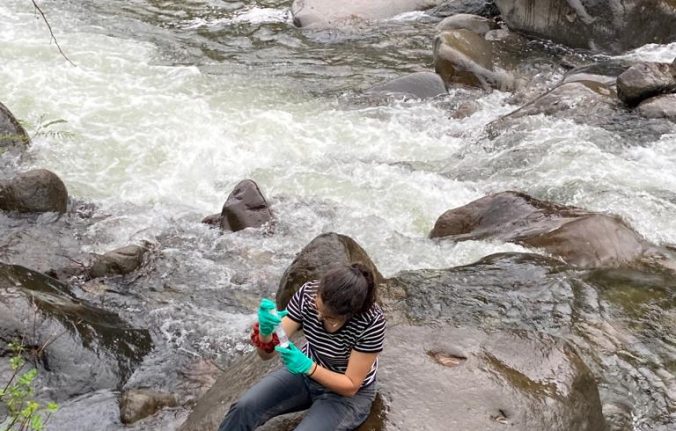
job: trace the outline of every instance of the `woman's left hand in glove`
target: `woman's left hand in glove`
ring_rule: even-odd
[[[283,362],[289,371],[294,374],[307,374],[312,370],[314,362],[306,355],[301,350],[297,348],[293,342],[289,342],[289,347],[275,346],[275,349],[279,354]]]

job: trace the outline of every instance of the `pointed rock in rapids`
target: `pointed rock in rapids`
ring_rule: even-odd
[[[260,227],[273,219],[272,213],[266,200],[257,184],[252,180],[243,180],[237,184],[227,199],[222,209],[221,216],[220,225],[223,230],[229,230],[235,232],[243,229]]]

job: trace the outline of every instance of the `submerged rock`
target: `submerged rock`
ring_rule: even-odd
[[[0,102],[0,157],[6,150],[21,150],[26,148],[30,143],[30,139],[25,130],[6,106]]]
[[[660,94],[676,92],[676,65],[664,63],[654,63],[644,62],[631,67],[618,76],[617,81],[617,89],[619,98],[627,104],[631,106],[635,106],[644,100]]]
[[[133,389],[124,392],[120,398],[120,417],[123,424],[130,424],[152,415],[158,411],[166,407],[175,407],[178,403],[175,395],[163,392],[159,392],[147,389]]]
[[[343,0],[339,2],[330,0],[295,0],[291,7],[294,24],[300,27],[331,26],[338,26],[348,24],[355,19],[362,20],[377,20],[389,18],[405,12],[429,9],[439,4],[441,0],[371,0],[367,1],[355,0]]]
[[[318,236],[303,248],[283,274],[276,295],[276,301],[279,309],[283,309],[294,294],[305,282],[319,278],[334,265],[360,262],[366,265],[373,273],[376,284],[384,283],[383,277],[362,247],[348,236],[334,233],[325,233]]]
[[[572,47],[606,51],[618,53],[650,43],[664,44],[676,40],[676,7],[672,0],[600,0],[596,1],[582,0],[496,0],[495,2],[509,28],[539,37],[543,37]]]
[[[669,94],[655,97],[645,100],[639,105],[638,109],[640,114],[647,118],[664,118],[676,123],[676,94]]]
[[[526,104],[520,108],[488,124],[486,129],[490,137],[494,138],[516,124],[520,118],[535,115],[542,114],[559,118],[568,118],[579,123],[593,125],[603,125],[609,123],[613,123],[621,107],[614,90],[610,87],[597,82],[585,80],[580,81],[564,83]]]
[[[46,379],[43,386],[49,389],[52,397],[59,401],[71,396],[101,389],[113,389],[121,387],[135,368],[152,347],[152,341],[147,330],[132,328],[116,314],[93,306],[76,298],[66,285],[44,275],[20,266],[0,264],[0,313],[3,317],[0,322],[0,340],[6,342],[19,338],[31,348],[35,348],[36,360],[46,372],[40,375]]]
[[[434,64],[435,70],[447,84],[459,84],[486,89],[493,88],[504,90],[512,89],[514,85],[514,79],[511,74],[495,65],[492,45],[482,37],[469,30],[461,29],[442,32],[435,38],[434,47]]]
[[[385,83],[372,87],[365,92],[368,94],[379,94],[401,96],[408,98],[426,99],[448,94],[444,82],[438,74],[430,72],[418,72],[401,77]]]
[[[131,273],[141,267],[145,256],[149,250],[147,246],[131,245],[113,250],[102,255],[96,255],[91,265],[87,271],[87,275],[91,278],[95,278],[114,275],[123,275]]]
[[[430,235],[431,238],[442,238],[457,241],[491,239],[513,242],[531,247],[541,248],[571,264],[582,267],[615,266],[636,260],[649,250],[650,246],[641,236],[617,217],[586,211],[581,209],[538,200],[522,193],[512,192],[503,192],[484,197],[459,208],[449,210],[439,217]]]
[[[272,213],[266,200],[257,184],[251,180],[243,180],[237,184],[225,202],[221,212],[220,225],[221,229],[235,232],[247,228],[257,228],[271,221],[273,217]]]
[[[6,182],[0,182],[0,210],[23,212],[54,212],[63,213],[67,211],[68,195],[66,187],[60,178],[52,172],[44,169],[38,169],[25,172]]]

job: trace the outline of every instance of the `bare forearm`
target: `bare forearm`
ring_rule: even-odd
[[[317,364],[317,367],[310,377],[314,380],[336,393],[343,396],[350,397],[354,396],[358,392],[362,382],[353,382],[347,375],[331,371]]]

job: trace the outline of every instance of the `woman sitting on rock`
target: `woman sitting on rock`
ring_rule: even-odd
[[[262,299],[258,312],[258,323],[253,326],[252,341],[257,347],[259,356],[265,360],[272,358],[276,350],[286,367],[268,374],[233,404],[220,426],[218,431],[235,431],[252,430],[278,415],[309,409],[296,430],[311,431],[353,430],[367,418],[376,392],[376,374],[378,366],[378,355],[383,349],[385,321],[382,309],[376,303],[376,288],[373,275],[364,265],[357,263],[338,267],[329,271],[318,281],[307,282],[294,295],[288,304],[287,311],[276,312],[274,303],[268,299]],[[286,348],[280,345],[275,330],[279,323],[289,337],[302,328],[307,342],[300,351],[291,341]]]

